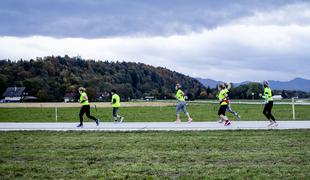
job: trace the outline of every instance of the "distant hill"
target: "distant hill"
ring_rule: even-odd
[[[310,92],[310,80],[305,79],[301,78],[296,78],[292,80],[284,82],[280,81],[275,81],[271,80],[269,81],[270,85],[273,89],[282,90],[299,90],[307,92]]]
[[[63,101],[64,94],[73,92],[77,96],[77,91],[78,87],[83,86],[87,88],[90,99],[97,101],[99,97],[109,99],[108,94],[112,89],[116,89],[123,99],[131,99],[142,98],[146,96],[153,96],[160,99],[169,98],[174,98],[175,90],[175,84],[180,82],[189,99],[199,98],[202,92],[205,97],[206,89],[198,80],[171,70],[161,67],[155,67],[141,63],[125,62],[113,62],[103,61],[85,60],[78,58],[49,56],[35,60],[21,60],[17,61],[3,60],[0,61],[0,94],[2,95],[6,88],[15,86],[19,87],[24,86],[29,95],[38,97],[42,101]]]
[[[279,81],[269,80],[270,86],[273,88],[271,89],[280,90],[297,90],[306,92],[310,92],[310,80],[305,79],[301,78],[295,78],[295,79],[288,81]],[[210,88],[215,88],[217,83],[222,83],[221,81],[217,81],[210,79],[205,79],[197,78],[201,83],[207,87],[208,86],[212,87]],[[235,87],[239,87],[238,86],[250,83],[252,81],[243,81],[245,82],[237,83],[233,83]]]
[[[215,88],[217,84],[224,83],[222,81],[218,81],[210,79],[195,78],[205,86],[208,87],[209,86],[211,88]]]

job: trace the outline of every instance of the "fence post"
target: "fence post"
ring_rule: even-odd
[[[293,96],[292,101],[292,110],[293,120],[295,120],[295,106],[294,101],[295,101]]]
[[[58,116],[57,107],[55,107],[55,119],[57,123],[58,121]]]

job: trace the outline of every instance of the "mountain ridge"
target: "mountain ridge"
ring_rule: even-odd
[[[298,77],[288,81],[269,80],[268,80],[272,89],[279,90],[294,90],[298,91],[310,92],[310,80],[304,78]],[[223,83],[223,81],[218,81],[211,79],[205,78],[207,79],[199,78],[195,78],[199,81],[204,85],[207,87],[214,88],[216,87],[216,84]],[[237,87],[241,85],[247,84],[251,82],[257,82],[255,81],[242,81],[244,82],[237,83],[233,83],[234,86]]]

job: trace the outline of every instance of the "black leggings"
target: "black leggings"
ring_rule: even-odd
[[[273,101],[269,101],[265,106],[263,112],[263,113],[269,121],[270,119],[274,121],[275,121],[275,119],[271,112],[272,110],[273,105]]]
[[[117,113],[119,108],[117,107],[113,107],[113,116],[114,118],[117,117]]]
[[[83,105],[80,110],[79,116],[80,118],[80,124],[83,124],[83,116],[85,112],[86,114],[86,115],[89,119],[93,119],[94,121],[98,120],[96,118],[90,115],[90,105]]]

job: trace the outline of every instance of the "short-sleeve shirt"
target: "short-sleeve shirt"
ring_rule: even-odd
[[[89,105],[89,102],[87,98],[87,94],[84,92],[83,92],[80,97],[80,101],[83,106],[85,105]],[[83,101],[85,102],[82,102]]]
[[[227,105],[227,102],[225,101],[226,99],[226,95],[227,93],[226,89],[222,89],[224,90],[221,90],[218,96],[218,97],[221,102],[220,106],[221,105]]]
[[[178,101],[184,101],[184,98],[183,93],[181,89],[178,89],[177,93],[176,91],[176,97]]]
[[[269,87],[265,87],[267,88],[264,88],[264,98],[269,101],[273,101],[272,92],[270,88]]]
[[[112,107],[120,107],[120,99],[119,95],[115,94],[112,96],[112,101],[111,99],[112,103]],[[115,103],[113,103],[114,101],[115,99]]]

